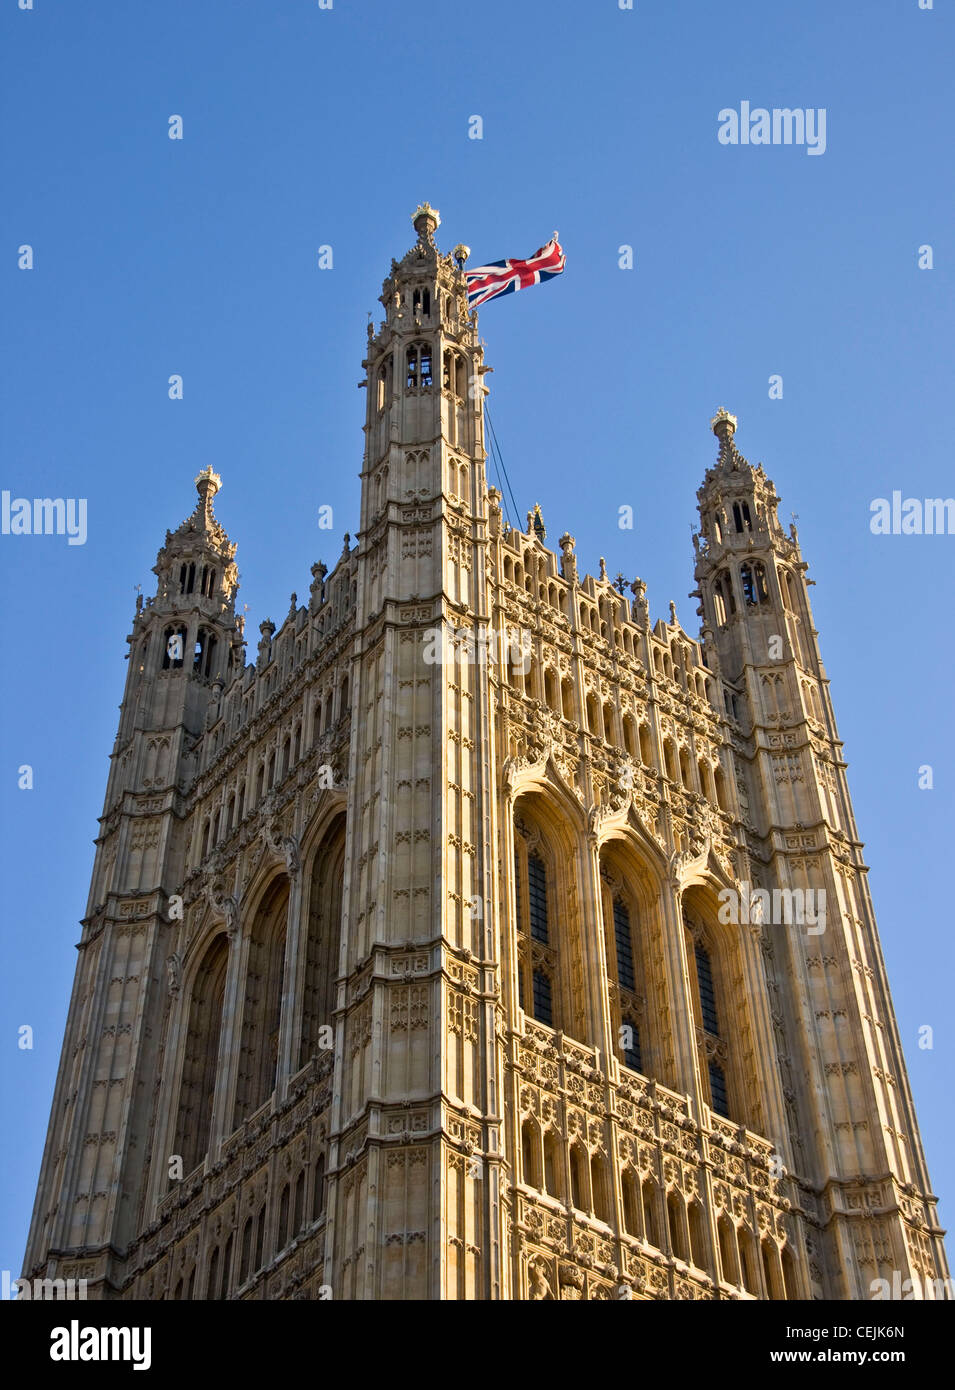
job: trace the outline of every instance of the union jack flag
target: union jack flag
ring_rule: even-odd
[[[527,259],[506,259],[465,271],[469,307],[476,308],[496,297],[516,291],[550,279],[564,271],[565,257],[556,232],[550,240]]]

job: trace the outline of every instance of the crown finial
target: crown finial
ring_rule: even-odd
[[[418,234],[420,243],[433,244],[434,233],[440,224],[440,215],[437,209],[432,208],[429,203],[425,202],[419,205],[412,216],[413,225]]]
[[[731,440],[735,433],[737,425],[737,417],[729,413],[724,407],[720,407],[710,422],[714,434],[722,440],[728,436]]]
[[[201,499],[205,500],[207,495],[213,498],[221,488],[222,482],[221,478],[209,465],[195,477],[194,483]]]

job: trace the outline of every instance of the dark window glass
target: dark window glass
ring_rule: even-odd
[[[639,1032],[636,1022],[631,1018],[625,1018],[623,1024],[623,1058],[625,1066],[635,1071],[643,1072]]]
[[[709,955],[704,946],[697,945],[695,951],[697,974],[703,1026],[706,1031],[715,1036],[719,1036],[719,1031],[711,966]]]
[[[636,989],[629,910],[624,902],[618,899],[613,902],[613,919],[616,949],[618,983],[621,988],[631,991]]]
[[[533,975],[533,1012],[535,1019],[548,1026],[553,1026],[551,983],[547,974],[537,969]]]
[[[722,1068],[718,1063],[712,1062],[708,1065],[712,1108],[725,1118],[729,1118],[729,1114],[725,1076]]]
[[[544,944],[548,943],[546,876],[544,863],[535,852],[528,856],[527,866],[528,876],[529,914],[530,932],[532,938]]]

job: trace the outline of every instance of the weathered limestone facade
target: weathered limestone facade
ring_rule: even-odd
[[[25,1269],[29,1276],[87,1277],[91,1296],[107,1298],[604,1299],[868,1298],[873,1278],[945,1279],[947,1269],[886,979],[797,537],[781,530],[773,484],[736,451],[734,418],[717,413],[718,459],[701,487],[696,572],[701,638],[649,617],[644,585],[578,575],[572,536],[549,551],[539,511],[523,533],[505,526],[499,494],[485,482],[483,355],[459,263],[435,248],[436,213],[416,213],[417,243],[383,283],[384,322],[368,339],[360,529],[331,572],[315,564],[308,605],[293,603],[280,629],[263,622],[255,664],[246,665],[232,545],[212,513],[218,477],[200,473],[198,506],[159,551],[156,596],[136,604],[129,668]],[[742,924],[721,920],[721,889],[826,890],[825,931],[741,912]]]

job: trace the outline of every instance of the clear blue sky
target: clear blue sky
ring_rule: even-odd
[[[720,404],[739,415],[738,446],[776,480],[784,521],[796,512],[841,733],[897,1012],[935,1190],[952,1205],[951,1083],[952,567],[955,537],[872,536],[868,503],[897,489],[920,498],[952,493],[952,5],[921,11],[916,0],[638,1],[629,13],[612,0],[410,5],[381,0],[202,0],[38,0],[30,13],[5,0],[0,15],[4,125],[0,250],[3,333],[0,485],[16,495],[88,498],[88,542],[0,536],[5,640],[0,780],[6,896],[0,995],[4,1154],[0,1266],[19,1270],[49,1112],[120,697],[135,583],[152,593],[151,567],[165,533],[193,509],[195,473],[211,463],[225,480],[216,510],[235,541],[253,648],[263,618],[283,619],[293,590],[306,597],[314,559],[333,563],[358,517],[364,330],[391,261],[413,243],[409,214],[422,198],[441,208],[440,245],[470,244],[474,262],[530,253],[558,228],[568,259],[564,277],[483,309],[491,411],[521,511],[540,501],[551,540],[572,529],[583,567],[643,577],[655,619],[673,597],[686,627],[695,630],[690,533],[697,488],[717,449],[707,421]],[[746,100],[754,106],[827,109],[827,149],[720,145],[717,112]],[[318,531],[318,505],[334,507],[335,533]],[[16,789],[20,764],[34,765],[35,790]],[[618,507],[635,507],[634,531],[617,530]],[[35,269],[17,269],[17,247],[33,245]],[[917,269],[917,247],[933,245],[935,269]],[[170,374],[184,376],[184,400],[167,399]],[[34,1050],[16,1048],[22,1023],[34,1027]],[[334,270],[316,268],[321,244],[333,246]],[[917,789],[921,764],[933,765],[934,790]],[[634,270],[618,269],[620,245],[633,245]],[[184,140],[166,138],[172,114],[184,118]],[[469,116],[483,117],[484,140],[468,140]],[[769,400],[768,378],[783,375],[783,400]],[[923,1024],[935,1028],[931,1052],[916,1045]]]

